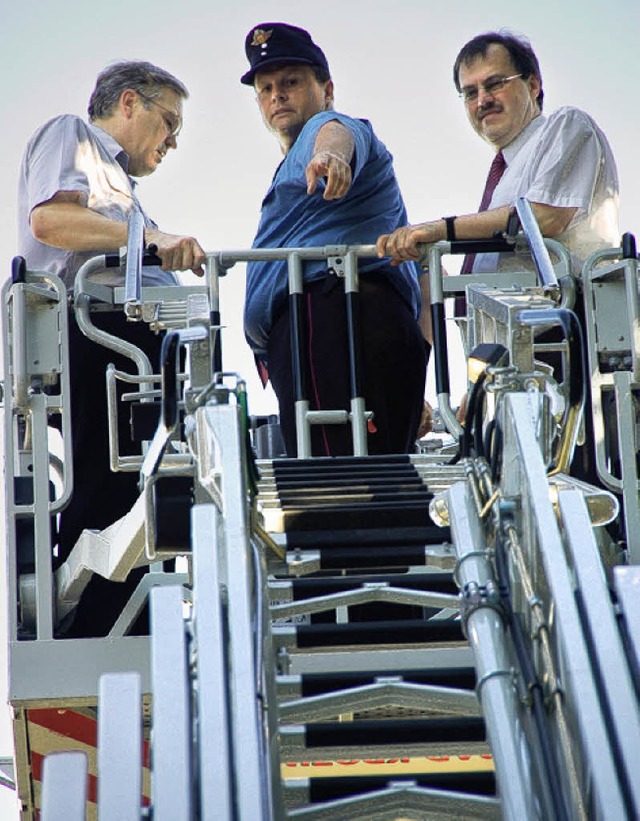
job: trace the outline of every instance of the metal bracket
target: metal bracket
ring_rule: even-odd
[[[465,584],[460,595],[460,611],[463,633],[468,639],[467,630],[467,623],[472,614],[483,607],[488,607],[492,609],[504,620],[504,609],[500,601],[500,596],[497,584],[494,580],[488,579],[483,585],[476,582],[469,582]]]
[[[345,278],[346,274],[344,255],[337,256],[331,256],[327,258],[328,271],[341,278]]]

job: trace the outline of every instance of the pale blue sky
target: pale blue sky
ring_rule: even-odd
[[[0,32],[0,66],[5,81],[1,115],[3,159],[0,169],[0,259],[7,270],[15,251],[15,191],[23,145],[36,127],[48,118],[64,112],[83,114],[97,73],[108,62],[120,59],[145,59],[160,64],[180,77],[191,90],[178,152],[171,153],[155,176],[141,182],[139,193],[146,208],[166,231],[195,234],[207,250],[249,248],[257,221],[259,205],[279,158],[277,143],[263,128],[251,90],[238,84],[245,67],[243,44],[248,29],[260,22],[283,20],[308,28],[327,55],[336,87],[336,109],[368,119],[395,156],[397,171],[412,222],[476,210],[492,151],[472,132],[451,81],[451,67],[460,46],[476,33],[505,26],[529,36],[541,62],[547,112],[567,103],[588,110],[608,136],[618,162],[621,184],[621,229],[640,232],[639,170],[635,150],[640,132],[640,105],[638,101],[640,6],[638,0],[543,0],[527,3],[467,0],[437,3],[426,0],[342,0],[274,2],[195,0],[111,0],[110,4],[93,0],[33,0],[21,3],[10,0],[4,7]],[[273,411],[273,399],[259,388],[241,332],[243,272],[233,268],[222,287],[222,320],[228,325],[223,344],[225,369],[239,371],[248,379],[250,409],[255,412]],[[7,712],[0,710],[0,755],[11,754],[11,740]],[[9,819],[6,791],[0,788],[0,817]],[[0,651],[0,681],[5,682],[4,657]]]

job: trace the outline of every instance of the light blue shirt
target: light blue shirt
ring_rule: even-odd
[[[276,172],[262,204],[261,217],[253,248],[314,247],[329,245],[374,244],[379,236],[407,224],[407,214],[393,170],[391,154],[375,135],[369,121],[353,119],[333,111],[325,111],[314,116],[308,121]],[[350,130],[356,143],[352,163],[352,183],[347,195],[337,200],[324,201],[325,181],[319,180],[315,193],[308,196],[305,170],[314,153],[314,143],[320,127],[331,120],[337,120]],[[248,265],[245,310],[245,331],[249,344],[259,354],[264,354],[274,315],[287,298],[289,288],[286,262],[253,262]],[[388,261],[372,258],[359,260],[359,271],[379,271],[387,276],[403,297],[417,318],[420,308],[419,267],[411,262],[392,269]],[[304,279],[310,281],[323,277],[326,271],[326,260],[304,262]]]
[[[135,192],[135,182],[127,173],[129,157],[116,140],[99,127],[86,123],[77,115],[61,115],[49,121],[35,132],[27,145],[20,170],[18,194],[18,232],[19,252],[26,260],[28,269],[51,272],[61,277],[68,288],[72,288],[76,272],[87,259],[104,252],[104,248],[86,252],[70,251],[41,243],[33,236],[29,221],[31,212],[35,207],[48,201],[60,191],[79,192],[83,205],[113,220],[127,222],[132,211],[137,210],[143,215],[145,227],[158,228],[142,209]],[[175,273],[155,267],[144,267],[143,272],[143,285],[177,285]],[[123,282],[122,273],[116,281],[112,271],[109,281],[115,284]]]

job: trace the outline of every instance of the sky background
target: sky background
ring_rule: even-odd
[[[5,1],[0,29],[0,71],[4,81],[0,119],[3,160],[0,165],[0,260],[8,276],[10,260],[16,253],[15,193],[21,156],[27,139],[40,124],[62,112],[83,115],[97,74],[110,61],[141,58],[163,66],[181,79],[190,90],[177,152],[171,151],[155,175],[140,182],[139,195],[146,209],[164,231],[195,235],[206,250],[249,248],[256,228],[260,204],[280,157],[277,142],[263,127],[252,91],[238,82],[246,67],[243,41],[249,29],[261,22],[284,21],[307,28],[327,56],[335,83],[336,109],[369,120],[392,154],[411,222],[476,211],[493,152],[471,129],[452,83],[452,66],[459,48],[475,34],[503,27],[528,35],[541,63],[547,113],[563,105],[576,105],[590,113],[608,136],[617,160],[621,184],[621,231],[640,232],[639,168],[635,152],[640,133],[640,104],[638,99],[640,0],[541,0],[516,3],[499,0],[440,2],[425,0],[325,0],[321,2],[270,2],[195,0],[112,0],[108,4],[87,0],[31,0],[27,3]],[[259,386],[241,330],[244,270],[236,265],[221,284],[224,369],[240,372],[248,382],[250,410],[255,413],[276,412],[273,395]],[[6,636],[0,629],[0,757],[13,754],[9,711],[5,708]],[[18,818],[11,794],[0,786],[0,819]],[[0,588],[0,627],[5,628],[6,584]],[[463,363],[458,360],[451,384],[463,384]],[[433,398],[433,379],[428,380],[427,396]]]

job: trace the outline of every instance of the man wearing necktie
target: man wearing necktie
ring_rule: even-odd
[[[595,249],[619,245],[618,210],[618,178],[614,159],[606,137],[588,114],[574,107],[562,107],[547,117],[543,115],[543,84],[538,60],[528,41],[503,30],[476,36],[462,48],[454,64],[454,81],[472,127],[496,152],[478,213],[439,219],[401,228],[378,239],[378,251],[381,256],[390,255],[395,263],[419,257],[418,244],[448,239],[468,240],[490,238],[497,232],[503,232],[518,197],[528,198],[543,235],[561,241],[570,252],[575,273],[579,275],[583,262]],[[480,273],[529,268],[533,265],[527,256],[516,254],[484,253],[466,257],[461,273]]]
[[[487,239],[504,230],[518,198],[525,197],[529,200],[543,236],[556,239],[569,250],[574,274],[579,277],[585,260],[592,252],[605,247],[617,247],[620,242],[618,222],[618,178],[614,158],[606,137],[589,115],[574,107],[562,107],[548,116],[543,115],[543,84],[538,60],[527,40],[503,30],[476,36],[462,48],[454,64],[453,77],[472,127],[496,151],[478,213],[443,218],[401,228],[378,239],[378,254],[391,256],[394,264],[419,257],[419,244],[440,241]],[[465,258],[460,272],[468,274],[530,269],[534,264],[527,251],[518,253],[479,253]],[[591,481],[593,477],[589,448],[585,446],[575,458],[572,471]],[[456,315],[461,315],[464,299],[458,300]],[[582,314],[582,305],[578,301],[576,311]]]

